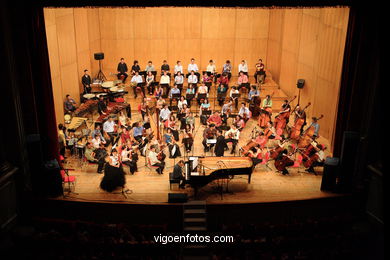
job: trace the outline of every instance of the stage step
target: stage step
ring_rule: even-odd
[[[184,227],[183,230],[184,231],[188,231],[186,232],[193,231],[207,231],[207,228],[203,226],[186,226],[188,227]]]
[[[206,222],[206,218],[186,218],[185,217],[184,222],[188,223],[193,222],[202,222],[202,223]]]
[[[207,215],[206,202],[204,201],[198,201],[194,200],[196,201],[190,201],[186,203],[183,204],[183,231],[188,232],[202,232],[207,231]]]

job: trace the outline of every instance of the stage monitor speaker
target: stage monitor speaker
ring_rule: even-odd
[[[297,84],[297,88],[302,89],[304,87],[305,81],[304,79],[298,79]]]
[[[339,158],[332,157],[328,157],[325,161],[321,185],[321,190],[324,191],[335,191],[337,182],[337,178],[339,169],[340,168],[339,163]]]
[[[104,53],[95,53],[94,56],[95,60],[103,60],[104,58]]]
[[[188,198],[186,193],[168,193],[168,202],[171,203],[183,203],[188,201]]]
[[[355,181],[356,175],[356,165],[359,148],[360,141],[360,137],[358,132],[350,131],[345,131],[343,135],[343,139],[342,144],[340,160],[340,191],[345,192],[350,192],[353,187]]]

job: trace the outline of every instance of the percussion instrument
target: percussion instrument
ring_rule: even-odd
[[[122,83],[122,80],[117,80],[113,81],[113,83],[115,86]]]
[[[96,97],[96,95],[91,93],[87,93],[89,94],[85,94],[82,96],[86,99],[91,99]]]
[[[78,117],[73,117],[69,125],[68,126],[68,130],[77,130],[82,124],[88,120],[88,118]]]
[[[107,93],[100,93],[95,95],[97,96],[95,97],[100,98],[102,95],[104,99],[107,95]]]
[[[107,89],[111,88],[115,86],[114,81],[106,81],[101,84],[102,87]]]
[[[97,107],[98,101],[99,100],[94,100],[90,99],[80,105],[75,111],[74,114],[74,116],[80,117],[87,113],[91,112]]]
[[[64,116],[64,121],[67,125],[68,124],[70,123],[72,118],[71,115],[67,114]]]
[[[108,90],[110,90],[110,92],[122,92],[125,90],[123,88],[119,87],[112,87]]]

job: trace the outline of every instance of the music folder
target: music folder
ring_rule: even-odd
[[[210,110],[204,110],[203,112],[202,110],[202,115],[211,115],[212,111]]]
[[[206,142],[208,144],[216,144],[217,140],[215,139],[207,139]]]
[[[205,99],[207,97],[207,93],[202,93],[198,94],[198,99]]]
[[[181,95],[180,93],[174,93],[176,94],[172,94],[172,98],[174,98],[178,99],[182,96]]]
[[[196,94],[186,94],[186,99],[193,99],[195,95]]]
[[[240,97],[240,93],[233,93],[232,96],[234,98],[239,98]]]

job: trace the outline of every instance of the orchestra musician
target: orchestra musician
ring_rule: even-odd
[[[318,122],[318,118],[316,117],[312,117],[312,122],[307,129],[307,130],[311,128],[312,127],[314,128],[314,132],[312,138],[314,140],[319,136],[319,132],[320,126]]]
[[[280,136],[281,135],[285,127],[288,123],[291,110],[291,107],[288,100],[284,100],[284,102],[282,105],[281,111],[279,112],[277,116],[275,116],[275,128],[280,132]]]
[[[231,77],[232,66],[230,60],[226,60],[225,64],[223,66],[222,74],[228,75],[227,76],[229,81]]]
[[[77,104],[73,98],[68,94],[66,95],[66,99],[64,103],[64,108],[67,113],[72,114],[77,108],[76,106]]]
[[[170,114],[169,118],[165,122],[165,127],[168,129],[166,130],[170,129],[173,135],[175,140],[178,141],[179,139],[179,133],[178,128],[176,123],[176,119],[174,115],[172,114]]]
[[[158,99],[162,97],[164,91],[162,87],[160,86],[162,85],[158,85],[158,88],[156,88],[154,93],[154,97]]]
[[[168,71],[163,70],[162,73],[164,75],[161,75],[160,80],[160,85],[166,86],[166,88],[165,93],[168,94],[170,90],[170,78],[167,72]]]
[[[84,74],[81,79],[82,84],[84,88],[84,94],[89,93],[91,93],[91,87],[92,81],[90,75],[88,75],[88,71],[86,68],[84,71]]]
[[[210,109],[210,104],[207,98],[205,99],[201,99],[200,112],[200,120],[203,125],[205,125],[207,124],[207,120],[209,116],[206,112],[205,114],[204,111],[209,111]]]
[[[228,88],[227,89],[227,85],[223,84],[220,84],[217,89],[217,97],[219,105],[220,106],[222,106],[224,102]]]
[[[222,120],[220,115],[218,111],[215,111],[207,120],[207,124],[214,124],[217,129],[219,129],[222,124]]]
[[[189,84],[189,85],[186,91],[186,98],[189,108],[191,105],[192,98],[195,96],[195,89],[193,84]]]
[[[124,84],[128,76],[127,72],[128,70],[127,65],[124,61],[124,58],[121,58],[119,63],[118,64],[117,69],[118,75],[117,73],[117,78],[120,79],[122,75],[123,77],[124,75],[123,82]]]
[[[198,81],[198,77],[195,73],[195,71],[191,71],[189,77],[188,75],[188,80],[187,78],[188,85],[193,85],[195,89],[195,93],[196,92],[196,88]]]
[[[195,127],[195,119],[192,112],[189,112],[189,114],[186,118],[186,125],[189,125],[191,129],[192,133],[194,131]]]
[[[303,131],[303,129],[306,124],[306,113],[304,109],[303,109],[298,105],[297,105],[294,111],[295,118],[294,119],[294,126],[291,133],[290,137],[295,136],[298,138],[302,133]],[[294,129],[297,129],[298,127],[298,123],[299,125],[299,132],[294,135],[293,134]]]
[[[309,167],[305,170],[309,172],[310,173],[314,173],[312,174],[317,175],[314,169],[314,167],[321,166],[323,166],[325,161],[325,154],[324,152],[326,148],[324,145],[318,144],[317,146],[313,146],[314,150],[313,154],[308,154],[310,155],[306,158],[303,158],[303,161],[306,167],[308,166]]]
[[[109,116],[107,120],[103,124],[103,134],[107,137],[105,138],[107,142],[106,146],[110,144],[115,145],[118,140],[118,138],[115,138],[119,135],[118,134],[115,128],[117,125],[113,119],[114,116]],[[108,140],[110,141],[107,141]]]
[[[293,166],[294,165],[294,161],[290,158],[289,158],[287,149],[285,149],[281,152],[280,152],[276,158],[274,163],[277,170],[282,172],[283,175],[289,174],[287,167]]]
[[[152,65],[152,61],[148,61],[148,63],[146,67],[145,68],[145,72],[147,73],[155,71],[155,68],[153,64]]]
[[[250,86],[248,76],[242,71],[240,71],[237,83],[238,87],[237,87],[239,91],[242,87],[245,87],[248,91],[249,93],[250,89]]]
[[[151,145],[150,150],[148,155],[148,159],[149,159],[151,165],[154,166],[159,167],[155,170],[160,174],[163,174],[163,171],[165,167],[165,162],[158,159],[158,154],[156,151],[157,148],[156,145]]]
[[[133,136],[136,141],[140,143],[141,141],[142,143],[142,140],[144,129],[142,125],[141,126],[139,122],[134,122],[132,128],[133,132]]]
[[[238,67],[239,76],[240,74],[241,76],[241,72],[247,76],[248,76],[248,66],[245,60],[242,60]]]
[[[170,71],[170,67],[166,60],[163,60],[163,64],[161,66],[161,75],[164,75],[162,74],[169,76],[170,78],[171,74]]]
[[[131,83],[133,87],[134,94],[134,98],[137,98],[137,89],[140,88],[143,94],[143,97],[145,97],[145,87],[143,85],[143,79],[141,75],[139,75],[139,71],[135,71],[134,74],[134,75],[131,80]]]
[[[198,72],[199,70],[194,58],[191,58],[190,63],[187,68],[188,73],[191,73],[192,76],[192,70],[198,79],[200,76],[200,74]],[[189,79],[189,75],[187,74],[188,79]],[[190,83],[189,81],[188,83]]]
[[[177,85],[177,86],[180,91],[180,95],[182,92],[184,81],[184,76],[183,76],[181,71],[178,71],[176,75],[175,76],[174,80],[174,84]]]
[[[146,83],[146,87],[148,91],[149,95],[152,95],[154,91],[154,74],[153,76],[152,71],[148,71],[147,74],[145,81]]]
[[[188,124],[186,124],[186,127],[183,134],[182,142],[185,148],[187,153],[191,152],[193,143],[194,141],[191,126]]]
[[[225,132],[225,137],[226,143],[232,142],[232,147],[231,154],[234,154],[239,140],[240,132],[234,124],[233,124],[228,131]]]
[[[169,153],[169,158],[174,158],[181,157],[181,154],[179,145],[177,144],[175,139],[174,138],[170,141],[172,142],[168,145]]]
[[[208,75],[209,74],[205,71],[204,73],[203,71],[203,77],[202,75],[201,83],[207,86],[207,94],[210,91],[212,83],[212,77]]]
[[[104,176],[100,184],[100,188],[106,191],[111,192],[115,190],[116,188],[120,187],[124,188],[126,182],[122,166],[121,167],[120,159],[118,153],[116,149],[112,149],[111,155],[106,157],[106,162],[104,169]]]
[[[134,60],[132,67],[132,72],[131,70],[132,75],[135,75],[137,71],[139,73],[141,69],[140,68],[139,64],[137,60]]]
[[[260,97],[260,93],[258,89],[257,91],[256,85],[252,85],[251,88],[251,89],[248,94],[248,99],[249,101],[253,101],[254,97]]]
[[[138,171],[137,164],[138,158],[138,154],[133,151],[127,144],[126,144],[122,146],[121,158],[122,164],[127,165],[129,168],[131,174],[134,175],[135,172]]]
[[[224,85],[226,88],[227,90],[229,87],[229,78],[227,72],[223,72],[221,76],[219,77],[217,83],[218,81],[218,85]]]
[[[178,100],[178,98],[177,97],[173,98],[173,95],[180,95],[180,89],[176,86],[178,85],[174,85],[172,89],[171,89],[169,93],[170,101],[170,105],[172,105],[172,101],[174,98],[177,102]]]
[[[221,112],[221,116],[223,124],[227,124],[227,120],[229,117],[231,113],[232,109],[232,101],[233,100],[230,99],[226,100],[224,105],[222,107]]]
[[[262,103],[260,115],[259,119],[259,123],[258,123],[260,127],[265,128],[270,121],[271,123],[272,111],[272,100],[270,95],[266,95],[266,97],[263,101]]]
[[[255,67],[256,71],[254,75],[255,81],[257,83],[263,84],[265,80],[266,75],[265,71],[265,67],[262,61],[262,59],[260,59],[259,58],[258,63],[255,64]],[[259,76],[259,81],[261,82],[258,82],[258,78]]]
[[[211,73],[212,80],[213,79],[215,80],[216,79],[215,75],[216,77],[216,65],[215,65],[213,60],[211,60],[213,59],[209,60],[209,64],[207,65],[206,70],[207,72]]]
[[[239,94],[239,91],[236,86],[235,87],[234,85],[230,91],[229,95],[231,100],[234,101],[235,105],[235,108],[238,109],[238,97],[233,97],[233,94]]]
[[[179,71],[182,75],[183,73],[183,66],[181,65],[181,61],[178,60],[174,68],[174,74],[175,76],[179,74],[178,73]]]
[[[260,148],[264,148],[267,143],[268,139],[265,135],[264,132],[260,132],[256,138],[251,140],[255,142],[260,146]]]
[[[97,173],[101,174],[104,168],[105,163],[106,165],[106,161],[105,159],[108,155],[106,148],[103,144],[104,143],[101,143],[99,148],[94,150],[95,155],[95,159],[99,162],[98,163]]]
[[[233,123],[239,131],[242,131],[245,126],[245,120],[239,115],[238,115],[234,118]]]
[[[202,143],[204,148],[204,152],[208,152],[214,145],[215,144],[207,144],[207,140],[214,139],[215,139],[216,135],[216,129],[214,124],[210,124],[207,128],[206,127],[203,133],[203,139]]]
[[[207,98],[208,88],[204,83],[200,86],[199,87],[197,91],[197,95],[198,105],[202,104],[201,103],[202,96],[205,96],[203,95],[199,95],[202,94],[206,94],[206,96]]]
[[[175,180],[180,180],[179,187],[179,188],[184,189],[185,189],[185,182],[186,180],[184,175],[183,170],[185,164],[183,160],[180,160],[174,167],[172,174],[172,179]]]
[[[250,116],[250,111],[248,107],[246,107],[246,103],[244,102],[242,102],[241,105],[241,107],[238,114],[239,115],[245,120],[246,123],[249,120]]]

